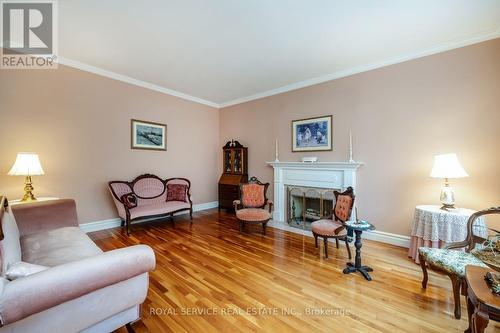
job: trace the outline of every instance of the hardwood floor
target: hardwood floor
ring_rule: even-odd
[[[367,240],[363,240],[363,263],[375,268],[370,283],[358,274],[343,275],[342,271],[348,257],[342,244],[338,251],[333,243],[329,247],[329,259],[323,259],[312,238],[268,227],[266,236],[262,235],[259,226],[249,227],[240,235],[237,221],[231,214],[214,211],[205,211],[195,214],[193,224],[184,216],[175,217],[175,223],[165,221],[134,225],[130,238],[119,228],[91,233],[91,237],[104,251],[140,243],[152,246],[157,258],[157,269],[151,273],[149,293],[143,307],[142,323],[134,325],[139,333],[147,329],[151,332],[329,332],[461,332],[467,327],[465,301],[462,297],[462,320],[454,320],[451,284],[447,278],[431,272],[427,291],[421,288],[421,268],[406,257],[407,249]],[[490,322],[486,332],[500,332],[499,323]]]

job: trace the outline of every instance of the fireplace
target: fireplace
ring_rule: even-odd
[[[310,229],[310,223],[315,220],[329,216],[334,203],[333,190],[343,191],[352,186],[356,194],[357,187],[356,176],[358,168],[364,163],[354,162],[316,162],[312,163],[296,162],[281,162],[277,161],[267,163],[274,168],[274,205],[273,220],[282,224],[296,227],[295,230],[304,229],[303,231]],[[351,215],[352,220],[356,220],[355,209]]]
[[[334,191],[333,189],[328,189],[300,186],[288,186],[286,188],[287,195],[286,212],[286,221],[289,226],[306,230],[311,230],[311,223],[320,219],[331,217],[331,212],[335,202]]]

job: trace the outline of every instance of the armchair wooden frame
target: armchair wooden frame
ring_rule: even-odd
[[[347,236],[347,234],[339,235],[340,232],[346,229],[344,224],[350,217],[354,206],[355,196],[354,191],[352,187],[348,187],[345,192],[334,191],[334,194],[336,201],[334,208],[333,206],[331,218],[342,223],[342,226],[341,226],[335,230],[335,235],[324,235],[312,232],[315,240],[315,247],[318,248],[318,237],[322,237],[324,245],[324,252],[325,258],[328,258],[328,238],[334,238],[336,242],[336,248],[339,249],[339,240],[344,241],[345,243],[349,259],[353,258],[352,257]],[[352,202],[349,211],[347,220],[343,220],[338,216],[336,215],[335,210],[338,200],[337,200],[339,195],[346,195],[352,198]]]
[[[246,208],[242,204],[241,200],[242,196],[242,189],[244,185],[251,184],[256,184],[264,186],[264,205],[256,207],[251,207],[254,208],[261,209],[265,209],[266,204],[268,207],[268,212],[272,215],[273,202],[267,199],[267,190],[270,184],[268,183],[263,183],[259,181],[256,177],[251,177],[247,183],[239,183],[239,196],[240,200],[235,200],[233,201],[235,212],[242,208]],[[266,230],[267,224],[272,217],[262,220],[254,221],[244,220],[237,217],[239,222],[239,226],[240,232],[242,232],[246,223],[257,224],[262,224],[263,228],[263,234],[266,235]]]
[[[427,267],[441,274],[447,275],[451,280],[454,298],[454,315],[456,319],[461,319],[460,293],[465,296],[467,295],[466,283],[464,279],[455,274],[450,274],[432,263],[425,260],[424,256],[419,251],[419,259],[423,275],[422,286],[426,290],[428,279]],[[490,214],[500,214],[500,207],[493,207],[473,213],[468,219],[467,228],[467,238],[463,241],[451,243],[443,247],[445,249],[454,249],[465,248],[465,252],[469,253],[470,251],[474,249],[477,243],[482,243],[486,240],[481,237],[474,235],[473,230],[474,223],[479,217]]]

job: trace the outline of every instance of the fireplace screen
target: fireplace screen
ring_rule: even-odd
[[[306,187],[287,186],[287,221],[290,226],[302,229],[309,230],[311,229],[310,224],[317,220],[330,217],[334,206],[335,198],[333,193],[334,189],[326,189]]]

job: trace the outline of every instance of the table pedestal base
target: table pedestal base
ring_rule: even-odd
[[[371,281],[372,279],[368,272],[372,272],[373,270],[371,267],[365,266],[356,267],[355,264],[349,262],[348,264],[347,262],[347,267],[343,271],[344,274],[349,274],[358,271],[364,276],[366,280]]]

